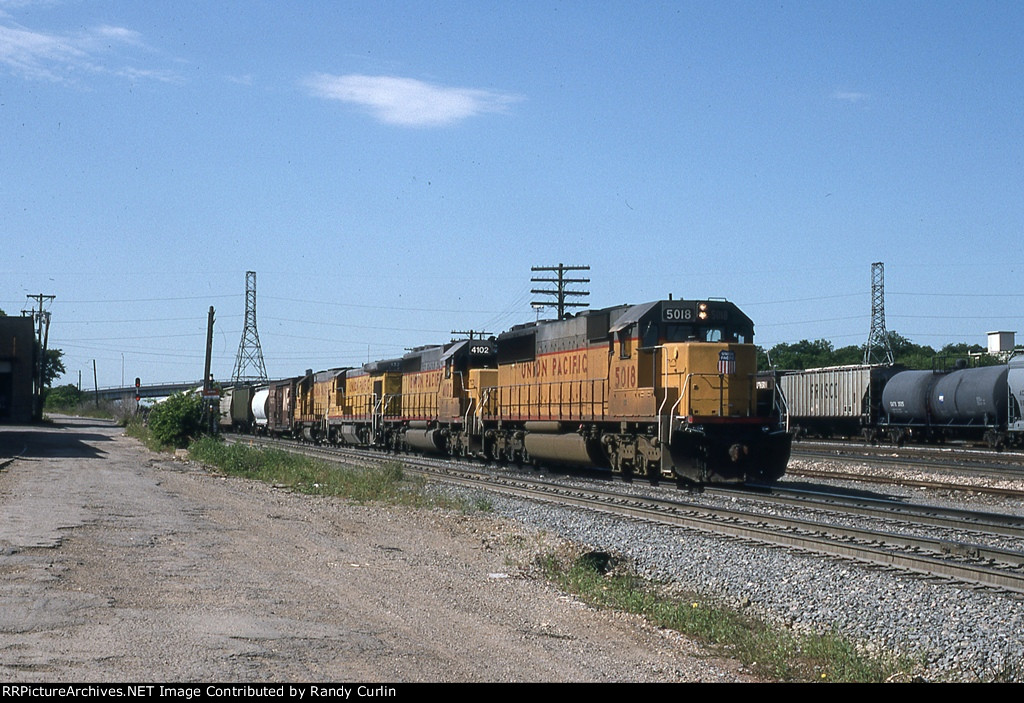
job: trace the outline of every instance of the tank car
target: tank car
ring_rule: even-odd
[[[983,440],[994,446],[1000,446],[1005,440],[1009,406],[1007,401],[1008,385],[1008,366],[961,368],[950,372],[924,371],[905,371],[894,376],[885,386],[882,397],[884,412],[879,421],[879,429],[892,441],[899,444],[911,439],[927,441],[945,441],[950,439]]]
[[[253,418],[252,427],[253,434],[266,434],[268,423],[268,403],[270,390],[268,385],[254,388],[251,404],[251,413]]]

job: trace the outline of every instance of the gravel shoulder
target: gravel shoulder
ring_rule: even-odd
[[[640,618],[590,609],[531,576],[531,560],[541,551],[557,548],[555,538],[504,518],[350,504],[340,500],[297,495],[259,483],[216,476],[196,466],[153,455],[113,426],[102,421],[62,418],[51,426],[32,428],[0,427],[0,679],[7,681],[470,681],[754,681],[736,662],[714,658],[680,635],[651,627]]]

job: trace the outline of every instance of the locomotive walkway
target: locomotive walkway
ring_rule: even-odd
[[[216,477],[196,467],[152,455],[111,424],[64,418],[52,426],[0,430],[0,680],[20,682],[62,680],[93,681],[722,681],[749,680],[734,663],[709,659],[688,640],[650,628],[638,619],[590,611],[529,576],[526,566],[538,551],[553,548],[511,523],[492,518],[351,505],[337,500],[296,495],[254,482]]]

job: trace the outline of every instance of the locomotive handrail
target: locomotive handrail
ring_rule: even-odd
[[[377,393],[372,393],[371,428],[371,429],[375,437],[379,429],[379,424],[378,417],[382,422],[383,408],[386,396],[385,394],[382,394],[379,401],[377,399]]]
[[[415,391],[417,392],[391,394],[387,396],[388,400],[399,399],[401,403],[400,408],[397,412],[399,416],[412,417],[419,415],[427,417],[437,415],[439,411],[438,394],[433,391]],[[386,413],[386,405],[384,415],[395,416],[394,412]]]
[[[590,378],[588,379],[567,379],[534,383],[521,383],[489,387],[499,392],[499,398],[503,392],[508,392],[509,400],[507,404],[499,401],[498,416],[502,416],[502,409],[512,409],[516,411],[508,417],[529,417],[531,410],[535,408],[538,414],[546,409],[548,417],[553,417],[553,412],[557,410],[557,420],[571,420],[584,419],[584,408],[590,411],[586,419],[602,420],[605,416],[606,390],[606,378]],[[589,383],[589,400],[584,400],[583,388]],[[557,396],[549,391],[556,386],[560,389]],[[572,400],[573,388],[577,388],[577,400]],[[546,401],[544,397],[544,389],[548,390]],[[527,397],[522,399],[524,389]]]
[[[782,391],[780,386],[776,383],[773,390],[773,407],[776,403],[776,399],[779,399],[778,404],[783,416],[784,427],[786,432],[790,432],[790,413],[788,400]]]
[[[497,387],[490,386],[481,389],[482,393],[481,402],[478,409],[477,416],[478,425],[476,429],[482,431],[483,427],[483,416],[490,402],[490,397],[491,391]]]
[[[686,390],[684,387],[684,392],[680,394],[680,396],[673,405],[669,415],[670,420],[668,424],[667,431],[671,432],[671,418],[676,416],[676,411],[686,395]],[[661,434],[663,427],[666,423],[659,423],[659,440],[664,443],[668,442],[668,438],[662,437]]]
[[[470,430],[469,419],[474,400],[471,396],[468,399],[466,411],[463,416],[463,426],[467,432]],[[478,429],[474,427],[473,430]]]

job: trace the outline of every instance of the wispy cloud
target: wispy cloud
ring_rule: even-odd
[[[121,27],[103,25],[75,33],[57,34],[36,31],[10,23],[0,24],[0,66],[5,66],[12,72],[25,78],[49,80],[56,82],[73,82],[76,76],[82,74],[102,74],[118,76],[134,80],[143,79],[163,81],[175,81],[179,78],[171,71],[136,67],[130,57],[122,56],[118,50],[127,47],[148,49],[137,31]]]
[[[229,75],[224,78],[229,82],[234,83],[239,85],[250,86],[254,85],[255,79],[252,74],[246,74],[242,75]]]
[[[315,74],[302,82],[313,96],[356,104],[368,109],[377,119],[386,123],[413,127],[449,125],[483,113],[504,111],[510,104],[522,99],[516,96],[469,88],[447,87],[409,78],[391,76],[343,75]]]
[[[832,95],[833,99],[851,103],[859,103],[870,99],[871,95],[867,93],[847,90],[835,90]]]

